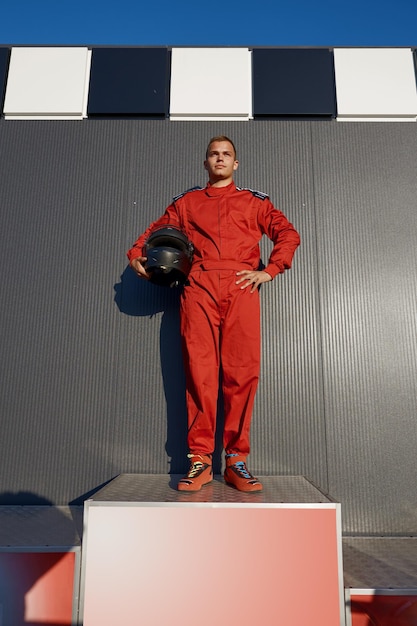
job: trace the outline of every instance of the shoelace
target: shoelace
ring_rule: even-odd
[[[234,465],[239,472],[242,476],[242,477],[247,479],[251,479],[253,478],[249,471],[248,471],[246,467],[245,462],[241,461],[238,462],[234,464]]]
[[[203,463],[199,461],[195,461],[190,469],[188,473],[188,477],[191,478],[195,477],[195,476],[203,467]]]

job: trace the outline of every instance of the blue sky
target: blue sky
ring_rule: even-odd
[[[0,12],[0,44],[95,45],[158,45],[285,46],[417,46],[417,0],[353,0],[349,2],[336,0],[239,0],[231,1],[167,0],[73,0],[67,3],[60,0],[9,0],[4,2]]]

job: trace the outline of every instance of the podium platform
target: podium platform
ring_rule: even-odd
[[[371,623],[380,626],[414,626],[417,622],[417,537],[389,537],[385,536],[363,537],[347,537],[343,538],[345,595],[346,599],[346,626],[363,626]]]
[[[258,623],[291,626],[345,626],[340,504],[331,501],[302,476],[262,477],[264,491],[258,494],[243,494],[226,485],[220,476],[196,494],[182,494],[175,489],[180,476],[122,474],[112,481],[85,503],[83,548],[81,572],[80,621],[84,626],[144,625],[149,626],[178,626],[196,622],[199,626],[226,625],[232,621],[240,626],[251,626]]]
[[[81,539],[83,520],[83,507],[33,506],[3,505],[0,508],[0,626],[18,626],[24,624],[58,624],[65,626],[78,623],[78,618],[81,557]]]

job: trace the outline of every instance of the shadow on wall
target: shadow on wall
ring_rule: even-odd
[[[0,494],[3,512],[0,534],[1,539],[0,558],[0,622],[2,626],[40,626],[46,623],[50,626],[69,626],[72,622],[72,603],[74,572],[74,553],[69,551],[54,551],[53,545],[48,545],[40,538],[53,528],[65,542],[67,546],[75,543],[77,533],[71,519],[66,516],[48,500],[30,492],[6,493]],[[30,502],[30,506],[20,506],[24,503]]]
[[[139,279],[128,265],[121,276],[120,283],[115,285],[115,302],[122,313],[130,316],[150,318],[157,314],[162,313],[160,329],[160,362],[167,409],[167,428],[166,451],[171,463],[170,472],[177,473],[184,463],[187,454],[186,441],[186,433],[185,382],[181,349],[179,315],[179,307],[180,289],[156,286],[144,280]]]
[[[187,434],[187,428],[185,394],[185,379],[181,348],[179,306],[181,288],[170,288],[157,286],[138,278],[131,268],[127,266],[120,278],[120,282],[115,285],[115,303],[123,314],[131,316],[150,317],[162,312],[160,331],[160,362],[167,408],[167,436],[165,450],[170,459],[170,474],[186,473],[189,465],[187,457],[188,450],[186,442]],[[220,472],[221,456],[222,404],[219,399],[219,417],[218,434],[216,438],[216,450],[213,460],[214,472]]]

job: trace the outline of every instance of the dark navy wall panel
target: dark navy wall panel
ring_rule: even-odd
[[[0,116],[3,112],[3,109],[7,78],[9,66],[10,56],[10,49],[6,48],[0,48]]]
[[[89,95],[87,113],[91,116],[95,115],[108,116],[150,116],[165,117],[168,112],[169,74],[169,64],[170,54],[166,48],[97,48],[92,50],[92,56]]]
[[[333,52],[325,49],[253,49],[253,110],[254,116],[301,116],[336,117],[336,97]]]

